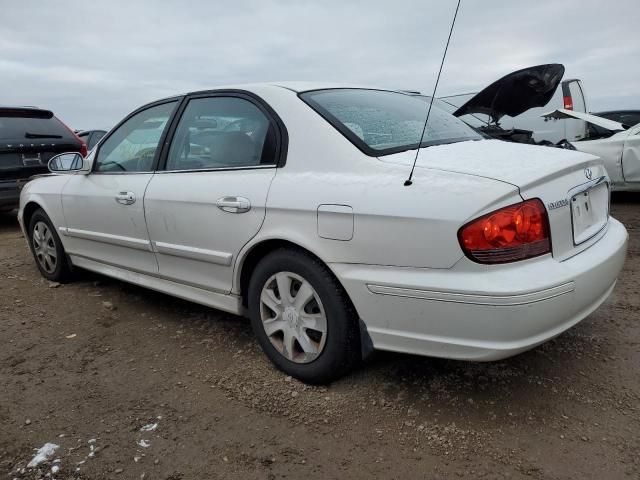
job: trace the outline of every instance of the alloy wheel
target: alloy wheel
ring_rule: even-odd
[[[54,237],[47,224],[42,221],[38,221],[34,227],[32,239],[33,246],[36,259],[45,272],[51,274],[55,271],[57,263],[57,251]]]
[[[268,279],[263,287],[260,298],[260,312],[263,328],[269,340],[278,352],[290,361],[297,363],[309,363],[316,359],[322,352],[326,343],[327,331],[327,318],[320,297],[310,283],[301,276],[291,272],[280,272],[273,275]]]

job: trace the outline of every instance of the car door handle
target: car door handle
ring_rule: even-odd
[[[217,207],[226,212],[233,213],[244,213],[249,211],[251,207],[250,201],[246,198],[242,197],[230,196],[219,198],[216,203]]]
[[[135,194],[132,192],[120,192],[115,196],[115,200],[119,203],[125,205],[130,205],[134,203],[135,203],[136,199]]]

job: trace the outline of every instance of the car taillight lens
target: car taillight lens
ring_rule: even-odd
[[[551,243],[548,217],[543,203],[538,199],[533,199],[497,210],[472,221],[461,228],[458,233],[460,245],[467,256],[474,261],[481,263],[503,263],[526,259],[545,254],[551,252]]]
[[[570,96],[565,96],[563,97],[564,109],[569,110],[573,110],[573,106],[572,97]]]

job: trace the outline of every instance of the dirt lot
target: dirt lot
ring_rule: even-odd
[[[0,218],[0,470],[1,478],[30,479],[43,477],[88,479],[339,478],[640,478],[640,195],[614,198],[614,215],[624,222],[632,235],[628,259],[616,290],[604,306],[579,325],[548,344],[507,361],[482,365],[378,352],[361,370],[328,387],[308,387],[275,371],[260,352],[246,320],[86,272],[69,285],[49,284],[39,276],[14,218]],[[25,468],[37,449],[49,442],[60,446],[51,460],[34,469]]]

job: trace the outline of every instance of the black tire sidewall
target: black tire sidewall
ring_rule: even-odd
[[[52,223],[49,218],[43,210],[39,208],[32,216],[29,223],[29,245],[38,269],[43,277],[45,277],[47,280],[61,282],[67,279],[69,272],[64,248],[60,239]],[[55,244],[57,259],[56,266],[53,272],[49,273],[44,270],[36,257],[33,242],[33,236],[35,225],[39,222],[44,222],[52,233]]]
[[[249,313],[253,329],[264,352],[279,369],[292,376],[308,383],[325,383],[339,377],[354,365],[354,350],[359,350],[359,338],[353,326],[357,324],[344,292],[329,270],[316,259],[295,250],[279,250],[269,254],[257,265],[250,280],[248,299]],[[298,274],[311,284],[320,298],[327,318],[327,336],[323,351],[314,361],[304,364],[292,362],[280,354],[271,343],[264,330],[260,314],[260,297],[264,284],[274,274],[285,271]]]

